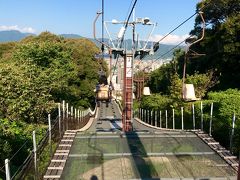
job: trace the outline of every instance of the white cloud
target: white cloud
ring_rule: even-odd
[[[160,43],[167,44],[175,45],[183,41],[188,37],[190,36],[186,34],[187,35],[170,35],[172,34],[169,35],[161,41],[160,42]],[[156,41],[154,42],[161,40],[164,36],[159,34],[155,34],[157,35],[154,35],[151,37],[150,38],[151,41]]]
[[[31,27],[25,27],[21,28],[17,26],[19,25],[7,26],[3,25],[1,26],[0,27],[0,31],[11,30],[17,30],[21,32],[28,33],[35,33],[36,32],[35,29],[34,29]]]

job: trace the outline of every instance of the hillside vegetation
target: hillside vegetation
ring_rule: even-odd
[[[47,32],[43,32],[38,36],[30,36],[18,42],[4,43],[0,44],[0,109],[0,164],[3,165],[5,158],[10,158],[27,139],[28,144],[21,154],[23,158],[27,156],[29,148],[32,146],[31,137],[33,129],[38,129],[39,132],[46,127],[47,118],[47,114],[52,112],[56,107],[57,103],[63,100],[67,100],[70,104],[80,108],[87,108],[95,105],[94,91],[93,91],[98,80],[99,62],[93,57],[100,51],[94,43],[86,39],[67,39]],[[18,162],[10,162],[13,164]],[[21,162],[20,157],[19,162]]]
[[[229,147],[230,133],[232,126],[233,115],[236,114],[236,121],[233,151],[238,155],[240,147],[240,114],[239,110],[240,106],[240,85],[239,81],[240,77],[240,17],[240,5],[239,0],[206,0],[197,4],[196,11],[202,10],[207,25],[204,39],[191,47],[191,52],[197,52],[206,55],[193,58],[190,57],[186,65],[186,78],[185,83],[189,83],[194,84],[196,97],[201,98],[204,104],[205,120],[209,122],[210,102],[214,102],[214,110],[213,133],[214,137],[226,147]],[[188,114],[186,118],[190,123],[192,118],[191,111],[191,106],[193,102],[184,102],[182,99],[183,62],[186,54],[183,50],[179,49],[174,51],[174,57],[170,63],[165,65],[154,71],[150,75],[150,79],[148,85],[154,94],[149,97],[144,97],[141,102],[140,106],[149,109],[170,109],[174,108],[178,110],[183,106]],[[195,26],[190,34],[201,37],[202,29],[202,24],[200,16],[197,16],[195,20]],[[198,117],[200,103],[195,101],[196,113]]]

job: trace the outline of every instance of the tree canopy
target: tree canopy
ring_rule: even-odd
[[[3,164],[5,158],[9,158],[13,154],[26,142],[28,143],[21,150],[21,157],[11,160],[11,166],[20,166],[28,154],[32,146],[32,131],[37,128],[39,133],[44,129],[47,122],[47,113],[51,113],[56,107],[56,103],[65,100],[76,107],[85,108],[95,104],[94,89],[99,77],[98,72],[100,65],[94,56],[100,51],[94,43],[87,39],[66,39],[48,32],[44,32],[37,36],[30,36],[19,42],[9,43],[1,43],[0,46],[0,135],[0,164]],[[102,65],[106,68],[106,64],[102,61]],[[4,175],[0,171],[0,178]]]
[[[2,105],[0,111],[1,117],[13,120],[23,120],[29,122],[36,122],[41,121],[45,114],[51,111],[57,101],[67,100],[72,104],[77,106],[88,107],[94,103],[94,94],[93,90],[98,80],[99,63],[95,60],[94,56],[100,50],[90,40],[84,39],[66,39],[47,32],[45,32],[35,37],[31,36],[24,39],[20,43],[1,44],[0,75],[1,79],[0,84],[1,92],[0,100]]]
[[[197,4],[197,12],[200,8],[203,11],[205,20],[207,25],[205,39],[204,37],[203,41],[193,46],[193,49],[199,52],[206,54],[206,56],[190,61],[188,65],[188,68],[192,74],[196,71],[203,73],[211,69],[215,69],[219,77],[219,84],[215,87],[218,89],[239,88],[240,86],[236,79],[239,79],[240,75],[239,56],[240,58],[240,24],[239,20],[240,16],[240,0],[206,0]],[[195,22],[195,27],[190,33],[198,35],[201,33],[201,21],[198,15]]]
[[[240,85],[239,81],[240,77],[240,7],[240,0],[205,0],[200,2],[196,6],[196,11],[203,10],[203,15],[206,22],[206,31],[204,39],[190,47],[191,50],[206,55],[193,58],[191,57],[187,58],[186,67],[186,79],[184,83],[194,84],[196,97],[200,97],[204,104],[208,104],[203,111],[209,110],[209,104],[214,102],[214,117],[213,134],[216,139],[226,147],[229,145],[229,129],[231,128],[233,115],[235,113],[237,120],[239,117],[239,92]],[[144,97],[141,102],[140,106],[149,109],[156,109],[157,104],[156,100],[163,108],[179,108],[179,106],[183,106],[185,110],[190,107],[192,102],[188,103],[183,101],[180,94],[182,89],[183,65],[186,54],[187,53],[180,49],[175,51],[173,60],[168,64],[162,66],[158,69],[152,72],[148,83],[152,91],[158,95],[154,94],[149,97]],[[200,16],[196,16],[194,29],[189,34],[194,35],[201,37],[202,29],[202,22]],[[236,125],[236,131],[234,141],[234,152],[238,153],[239,149],[240,125],[238,120]],[[166,102],[166,95],[169,100]],[[190,108],[188,114],[191,115]],[[199,108],[198,102],[196,104]]]

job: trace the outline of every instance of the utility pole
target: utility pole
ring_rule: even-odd
[[[127,131],[132,131],[132,127],[133,109],[133,53],[131,52],[126,52],[124,55],[124,77],[123,96],[123,107],[122,118],[123,130],[129,132]]]
[[[132,23],[127,21],[127,22],[123,21],[119,22],[115,20],[113,20],[109,23],[116,24],[122,24],[124,25],[120,30],[118,34],[118,39],[117,37],[118,43],[116,47],[113,42],[111,43],[113,47],[111,47],[102,42],[101,43],[107,47],[108,47],[110,53],[110,57],[113,53],[115,57],[118,55],[122,56],[124,60],[124,66],[123,95],[122,93],[123,101],[122,122],[123,127],[123,131],[128,132],[133,130],[132,124],[133,112],[133,63],[134,57],[138,56],[139,54],[142,59],[145,55],[149,54],[152,49],[146,49],[147,45],[146,46],[147,42],[145,45],[142,49],[136,49],[135,36],[135,25],[137,24],[148,25],[153,25],[153,29],[156,27],[156,23],[151,23],[149,19],[150,18],[137,18],[136,21],[134,16]],[[132,26],[133,36],[133,41],[132,50],[130,51],[127,50],[122,48],[122,44],[127,25],[128,25]],[[94,28],[93,32],[94,34],[94,38],[99,42],[96,37],[95,32],[96,32],[95,27],[96,22],[98,18],[101,13],[98,12],[93,26]],[[109,38],[112,42],[112,38],[111,38],[105,22],[105,27],[109,36]],[[152,30],[148,37],[150,37],[153,31],[154,30]],[[154,48],[154,51],[157,51],[158,48]],[[154,47],[159,47],[158,45]]]

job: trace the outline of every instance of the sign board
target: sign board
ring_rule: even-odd
[[[127,57],[126,60],[126,66],[127,68],[131,68],[132,66],[132,57]]]
[[[126,77],[132,77],[132,57],[127,57],[126,60]]]
[[[132,68],[126,68],[126,77],[132,77]]]

